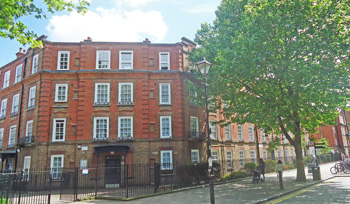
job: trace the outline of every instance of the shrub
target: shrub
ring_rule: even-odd
[[[251,172],[252,171],[255,169],[256,169],[256,163],[254,162],[250,163],[246,163],[244,166],[245,169]]]
[[[304,157],[303,160],[304,166],[307,166],[308,163],[313,163],[313,158],[310,156],[306,157]]]
[[[290,163],[289,165],[288,163],[288,168],[290,169],[294,169],[295,167],[294,163]]]
[[[238,170],[240,171],[229,173],[231,174],[227,174],[223,176],[222,180],[227,181],[227,180],[231,180],[241,178],[247,177],[251,174],[243,170]]]
[[[283,164],[283,170],[289,170],[289,168],[288,164]]]
[[[275,172],[277,162],[276,164],[276,161],[272,160],[268,160],[266,161],[265,162],[265,172],[268,173]]]

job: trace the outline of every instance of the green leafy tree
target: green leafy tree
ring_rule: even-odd
[[[33,16],[38,19],[42,18],[46,18],[46,15],[42,8],[38,7],[34,2],[34,0],[0,0],[0,36],[4,38],[15,39],[24,45],[30,44],[35,47],[40,46],[42,41],[36,41],[37,35],[21,22],[21,18],[27,16]],[[65,10],[72,11],[75,9],[78,12],[83,14],[87,11],[87,7],[89,4],[87,0],[79,0],[79,2],[75,4],[71,1],[63,0],[43,0],[43,2],[47,7],[47,12],[52,13]]]
[[[234,123],[243,123],[247,122],[255,124],[267,131],[276,130],[285,135],[296,151],[297,181],[306,181],[302,155],[302,132],[314,133],[319,125],[333,124],[335,118],[338,114],[337,107],[341,108],[345,106],[350,87],[349,66],[350,45],[349,43],[350,7],[349,1],[314,0],[282,0],[278,1],[262,0],[223,0],[216,13],[216,20],[211,25],[205,22],[197,32],[195,40],[199,45],[191,57],[192,62],[199,62],[204,55],[212,64],[212,68],[208,76],[209,90],[213,96],[218,96],[226,103],[222,113]]]

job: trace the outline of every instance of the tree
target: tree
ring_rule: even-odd
[[[19,18],[32,15],[38,19],[42,18],[46,18],[46,15],[42,8],[37,7],[33,0],[0,0],[0,36],[4,38],[15,39],[24,45],[31,44],[36,47],[41,45],[41,41],[36,41],[37,35],[21,22]],[[87,0],[80,0],[76,5],[72,1],[62,0],[44,0],[43,2],[47,7],[47,12],[52,13],[65,10],[72,11],[75,9],[80,13],[85,13],[89,4]]]
[[[349,93],[350,84],[349,75],[349,67],[350,46],[349,41],[350,9],[348,1],[314,0],[281,0],[277,1],[261,0],[223,0],[216,13],[216,20],[211,25],[205,22],[197,32],[195,40],[199,45],[190,58],[194,62],[200,61],[203,55],[212,63],[212,68],[208,76],[209,90],[213,96],[218,96],[226,103],[222,113],[232,122],[241,124],[246,122],[256,124],[267,131],[284,134],[290,143],[295,148],[297,163],[297,181],[306,181],[302,157],[302,136],[303,132],[311,134],[317,132],[316,128],[320,125],[332,124],[338,114],[337,107],[341,108],[345,106]]]

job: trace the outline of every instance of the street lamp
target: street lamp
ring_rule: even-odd
[[[208,101],[207,92],[207,88],[206,77],[209,71],[211,65],[203,56],[203,60],[201,62],[197,63],[197,66],[201,73],[204,77],[205,100],[206,104],[205,103],[206,113],[206,124],[207,130],[206,128],[207,136],[207,143],[208,163],[209,181],[210,187],[210,196],[211,204],[215,204],[214,189],[214,183],[213,178],[214,174],[213,170],[211,152],[211,140],[210,135],[209,120]]]

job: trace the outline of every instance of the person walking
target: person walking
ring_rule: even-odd
[[[264,182],[265,180],[265,163],[263,159],[261,157],[259,160],[259,166],[260,174],[262,177],[261,178],[261,182]]]
[[[279,176],[279,172],[280,170],[282,175],[283,171],[283,165],[281,160],[278,160],[276,167],[277,179]]]

